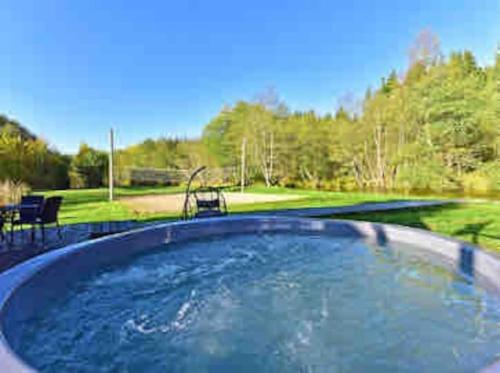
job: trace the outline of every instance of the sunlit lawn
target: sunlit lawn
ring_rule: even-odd
[[[426,208],[392,212],[343,215],[336,218],[374,221],[405,225],[426,229],[472,242],[487,248],[500,251],[500,202],[470,202],[472,203],[433,208]],[[149,221],[178,219],[181,213],[137,213],[132,211],[119,201],[120,197],[148,195],[157,195],[183,192],[183,187],[135,187],[131,188],[116,188],[115,193],[117,200],[113,202],[109,202],[106,188],[95,189],[54,191],[43,193],[47,196],[52,195],[62,195],[64,200],[60,216],[62,224],[71,224],[75,223],[128,220]],[[421,197],[393,194],[331,192],[281,188],[267,188],[260,186],[247,188],[246,192],[257,193],[292,194],[301,197],[293,200],[252,204],[236,205],[230,208],[230,213],[237,213],[311,207],[329,207],[363,203],[390,201],[405,199],[423,199]]]
[[[331,207],[365,203],[386,202],[407,199],[423,199],[422,197],[418,197],[399,194],[390,194],[358,192],[334,192],[311,190],[307,190],[275,187],[269,188],[261,186],[247,188],[247,192],[256,193],[287,194],[300,196],[302,198],[285,201],[271,202],[256,204],[235,206],[232,212],[244,212],[261,211],[281,209],[307,208],[324,207]]]
[[[44,196],[59,195],[64,197],[60,217],[62,224],[70,224],[74,223],[125,220],[158,220],[179,218],[181,211],[176,214],[168,213],[143,213],[139,214],[131,210],[119,201],[120,197],[180,193],[184,191],[184,187],[133,187],[129,188],[115,188],[116,201],[108,202],[108,192],[106,188],[94,189],[68,190],[44,192]],[[370,193],[346,193],[315,191],[281,188],[267,188],[258,186],[245,189],[247,192],[256,193],[289,194],[300,196],[300,198],[286,201],[259,203],[230,206],[230,212],[233,213],[295,208],[314,207],[337,206],[369,202],[377,202],[412,198],[404,195],[389,195]]]
[[[134,187],[132,188],[116,188],[115,193],[116,201],[112,202],[108,202],[108,192],[107,188],[91,189],[66,190],[43,192],[45,196],[59,195],[64,197],[60,215],[61,224],[68,224],[92,222],[132,220],[138,220],[150,218],[150,216],[137,216],[120,202],[118,198],[123,197],[158,194],[177,193],[183,191],[183,188],[177,187]],[[173,219],[174,215],[157,216],[159,219],[164,218]]]

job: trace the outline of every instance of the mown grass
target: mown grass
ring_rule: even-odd
[[[265,211],[280,209],[308,208],[323,207],[330,207],[351,205],[365,203],[387,202],[414,199],[429,199],[432,197],[419,197],[400,194],[386,193],[348,192],[336,192],[296,189],[276,187],[268,188],[261,186],[255,186],[247,189],[246,191],[252,193],[287,194],[298,196],[301,198],[286,201],[259,203],[260,204],[242,205],[234,206],[231,212],[242,212]]]
[[[116,200],[112,202],[108,202],[108,192],[107,188],[89,189],[61,190],[49,191],[41,193],[47,197],[58,195],[64,197],[60,215],[61,224],[68,224],[109,221],[140,220],[151,218],[153,216],[139,216],[129,209],[119,201],[119,197],[124,197],[146,195],[156,195],[178,193],[184,190],[182,187],[121,187],[115,189],[115,194]],[[164,218],[171,219],[175,217],[173,214],[167,215],[157,216],[158,219]]]
[[[333,216],[333,218],[360,220],[403,225],[429,230],[475,244],[487,249],[500,252],[500,202],[491,201],[487,202],[476,202],[456,204],[439,207],[412,209],[389,212],[382,212]]]
[[[64,199],[60,215],[61,223],[68,224],[90,222],[132,220],[147,221],[173,219],[178,218],[182,212],[174,213],[138,213],[128,208],[120,202],[120,198],[133,196],[171,194],[184,192],[183,187],[136,187],[124,188],[115,188],[116,201],[108,202],[108,193],[107,188],[51,191],[41,193],[46,196],[61,195]],[[267,188],[260,186],[246,188],[246,192],[253,193],[287,194],[299,196],[299,198],[286,201],[259,203],[230,206],[230,213],[237,213],[311,207],[338,206],[362,203],[398,200],[412,198],[407,196],[392,194],[360,193],[348,193],[317,191],[281,188]]]
[[[491,250],[500,251],[500,201],[483,202],[471,200],[467,203],[440,207],[415,209],[391,212],[356,214],[335,216],[335,218],[363,220],[405,225],[430,230],[471,242]],[[53,191],[42,193],[47,196],[54,195],[62,195],[64,200],[60,216],[62,224],[91,222],[129,220],[150,221],[178,219],[181,213],[135,213],[119,201],[121,197],[178,193],[183,192],[183,187],[135,187],[131,188],[116,188],[115,193],[117,200],[109,203],[106,188],[95,189]],[[298,199],[283,201],[230,206],[230,213],[238,213],[312,207],[331,207],[364,203],[393,201],[407,199],[421,199],[425,197],[394,194],[332,192],[282,188],[267,188],[260,186],[246,188],[246,192],[257,193],[288,194],[299,196]],[[426,198],[439,198],[435,196]]]

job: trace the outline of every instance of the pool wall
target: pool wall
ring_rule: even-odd
[[[73,245],[41,255],[0,274],[0,372],[28,372],[34,370],[9,347],[16,344],[17,339],[16,326],[35,314],[55,297],[59,297],[71,282],[103,266],[129,260],[131,256],[156,248],[161,245],[223,234],[239,233],[282,232],[323,234],[335,237],[363,238],[383,246],[394,243],[407,244],[419,249],[420,253],[433,261],[437,260],[448,267],[500,296],[500,259],[466,243],[421,230],[401,226],[337,220],[317,220],[313,219],[257,216],[233,216],[222,218],[161,224],[108,237]],[[496,364],[484,369],[489,372],[500,372],[500,366]]]

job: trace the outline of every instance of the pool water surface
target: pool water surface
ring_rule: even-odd
[[[337,371],[466,372],[477,370],[500,358],[500,301],[482,289],[442,267],[421,258],[410,246],[379,246],[357,238],[333,238],[328,236],[272,233],[221,236],[195,241],[165,245],[120,265],[106,267],[72,284],[67,292],[21,325],[19,338],[12,344],[17,353],[35,368],[49,372],[71,371],[80,372],[112,371],[129,372],[257,372],[298,371],[333,372]]]

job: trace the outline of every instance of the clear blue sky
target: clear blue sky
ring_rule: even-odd
[[[107,130],[111,124],[117,129],[119,147],[135,143],[147,137],[170,136],[198,136],[203,126],[227,103],[240,99],[251,99],[266,87],[273,85],[292,109],[313,109],[323,112],[332,111],[340,98],[348,93],[362,94],[367,87],[376,85],[391,69],[405,70],[409,45],[420,30],[429,27],[440,36],[444,53],[454,49],[471,49],[482,63],[489,63],[500,40],[500,1],[429,0],[425,1],[317,1],[311,0],[193,1],[37,0],[3,0],[0,9],[0,111],[20,121],[63,152],[75,152],[81,140],[101,148],[105,146]]]

